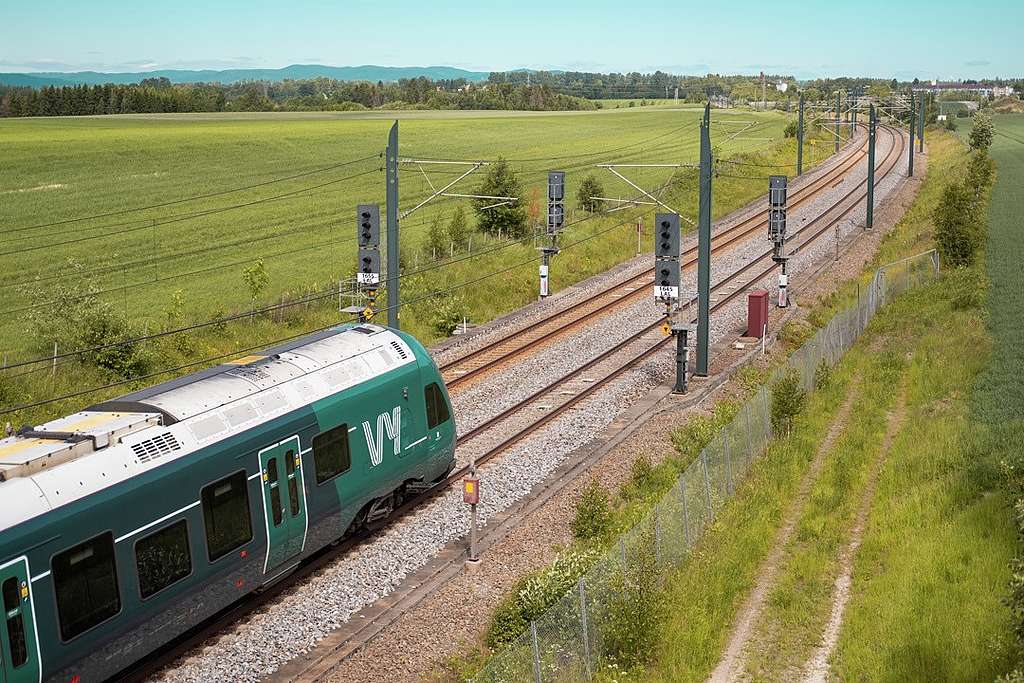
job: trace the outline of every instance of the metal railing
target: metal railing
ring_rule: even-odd
[[[638,524],[620,536],[578,580],[576,586],[528,626],[528,630],[493,656],[473,680],[478,683],[491,682],[589,680],[598,668],[637,643],[629,641],[631,627],[644,618],[643,600],[657,597],[645,594],[669,568],[679,567],[773,436],[770,416],[771,386],[784,373],[796,369],[806,391],[814,391],[816,369],[823,363],[834,366],[861,335],[876,311],[893,297],[938,276],[938,254],[932,250],[878,268],[866,292],[858,294],[858,302],[842,310],[775,371],[770,380],[743,404],[730,424],[723,428],[684,471],[675,484]]]

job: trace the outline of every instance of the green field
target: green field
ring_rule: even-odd
[[[544,221],[547,170],[566,170],[568,223],[551,274],[555,291],[635,255],[637,217],[644,215],[649,232],[653,207],[631,208],[601,217],[576,210],[575,189],[586,174],[596,174],[609,197],[635,198],[638,192],[595,163],[692,163],[697,161],[699,109],[638,108],[587,112],[450,112],[154,115],[2,120],[0,133],[6,168],[0,186],[4,206],[0,252],[0,352],[9,364],[53,352],[51,342],[32,332],[27,317],[57,315],[88,286],[127,323],[132,336],[247,312],[252,304],[241,271],[263,257],[270,282],[255,301],[258,308],[324,291],[355,270],[355,204],[384,201],[383,151],[393,118],[400,120],[400,155],[408,159],[489,160],[505,156],[520,175],[524,199]],[[471,255],[423,249],[429,225],[438,216],[446,223],[457,202],[463,202],[472,227],[474,214],[466,200],[441,199],[402,219],[402,325],[428,343],[440,337],[435,322],[446,314],[481,323],[536,298],[536,243],[516,244],[475,233]],[[5,374],[8,390],[0,386],[0,404],[10,406],[128,377],[147,381],[155,371],[267,343],[339,320],[336,297],[210,331],[207,327],[189,336],[191,341],[145,349],[150,357],[133,370],[112,373],[83,364],[69,373],[67,360],[42,384],[40,366]],[[742,156],[761,164],[793,164],[795,141],[782,137],[787,115],[730,110],[713,112],[712,142],[719,158]],[[627,176],[646,189],[669,185],[662,198],[686,216],[695,217],[697,199],[694,169],[623,169]],[[719,216],[764,193],[765,168],[727,167],[715,184],[714,213]],[[403,164],[400,177],[400,208],[409,210],[465,167]],[[34,419],[89,403],[97,394],[29,414]],[[479,171],[450,191],[472,194],[483,177]],[[824,145],[807,145],[806,167],[823,159]]]

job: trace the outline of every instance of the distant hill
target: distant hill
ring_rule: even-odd
[[[479,82],[487,79],[490,72],[475,72],[447,66],[413,67],[391,67],[371,65],[338,67],[312,64],[308,65],[293,65],[278,69],[179,70],[160,70],[124,73],[80,72],[0,73],[0,84],[38,87],[86,84],[95,85],[108,83],[121,84],[137,83],[144,79],[166,77],[173,83],[217,82],[227,84],[251,80],[281,81],[288,79],[305,79],[325,77],[349,81],[379,81],[392,82],[400,79],[424,76],[434,80],[463,78],[469,81]]]

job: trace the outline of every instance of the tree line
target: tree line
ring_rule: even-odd
[[[234,83],[173,84],[166,78],[145,79],[137,84],[119,84],[31,87],[0,86],[0,117],[105,115],[110,114],[245,111],[306,111],[355,110],[377,108],[400,109],[473,109],[553,111],[594,109],[598,105],[585,99],[557,92],[543,84],[472,83],[464,80],[436,80],[421,77],[413,79],[402,79],[395,83],[338,80],[327,78],[287,80],[281,82],[257,81]]]

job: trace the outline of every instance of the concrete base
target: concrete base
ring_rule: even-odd
[[[477,573],[481,565],[481,558],[473,559],[469,559],[467,558],[464,562],[464,569],[467,574],[473,574]]]

